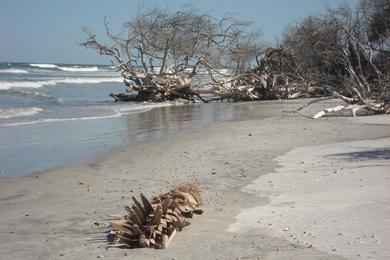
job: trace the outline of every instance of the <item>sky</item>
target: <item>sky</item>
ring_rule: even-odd
[[[238,18],[253,22],[253,26],[263,29],[263,42],[273,43],[282,33],[287,24],[296,22],[309,15],[323,12],[327,6],[336,7],[345,2],[352,6],[357,4],[358,0],[192,0],[149,0],[145,1],[139,0],[0,0],[0,62],[66,63],[79,64],[110,64],[110,57],[101,56],[92,50],[88,50],[78,45],[85,37],[82,31],[82,26],[88,26],[99,36],[104,39],[104,26],[103,22],[105,15],[110,22],[112,28],[120,30],[122,23],[131,19],[139,6],[168,8],[173,11],[180,10],[185,5],[193,6],[203,12],[208,12],[217,17],[221,17],[226,13],[234,13]]]

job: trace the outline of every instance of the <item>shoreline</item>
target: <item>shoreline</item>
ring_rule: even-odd
[[[263,115],[253,110],[246,114],[247,108],[267,106],[271,102],[264,102],[247,106],[243,103],[229,104],[224,103],[180,105],[176,106],[168,105],[161,106],[139,113],[129,113],[119,117],[91,120],[84,120],[68,121],[9,127],[0,127],[0,135],[5,137],[0,144],[0,177],[8,177],[28,175],[32,173],[42,172],[88,160],[92,160],[97,156],[119,148],[162,139],[171,134],[189,131],[193,127],[206,126],[215,123],[240,120],[240,117],[251,118],[252,113],[262,119]]]
[[[291,114],[280,113],[279,115],[242,121],[224,122],[206,126],[192,127],[187,131],[147,143],[117,149],[88,161],[33,175],[0,180],[0,209],[2,213],[0,220],[0,258],[27,259],[95,259],[100,254],[109,259],[128,256],[140,259],[216,259],[256,258],[283,259],[293,256],[300,259],[313,259],[313,256],[325,259],[343,259],[335,252],[324,252],[317,248],[294,242],[256,228],[240,233],[225,232],[236,220],[236,216],[244,209],[266,205],[271,202],[268,198],[254,196],[240,190],[264,174],[270,175],[278,166],[275,159],[298,147],[389,137],[390,126],[359,123],[359,117],[353,124],[349,118],[331,117],[318,120],[312,120]],[[123,206],[131,204],[131,197],[142,192],[149,197],[155,194],[161,193],[178,184],[190,180],[198,180],[201,184],[205,213],[193,219],[190,226],[179,232],[168,249],[164,250],[137,249],[133,250],[106,249],[104,234],[91,230],[90,225],[95,222],[106,224],[107,215],[124,213]],[[279,102],[275,106],[279,111],[296,104]],[[255,103],[252,109],[258,109]]]

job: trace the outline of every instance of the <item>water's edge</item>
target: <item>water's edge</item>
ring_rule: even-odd
[[[281,112],[273,108],[280,102],[255,102],[251,103],[233,103],[191,104],[180,106],[157,107],[145,112],[133,113],[111,118],[43,123],[10,127],[0,127],[0,135],[9,137],[2,144],[0,148],[0,169],[2,177],[9,177],[27,175],[49,170],[69,164],[80,162],[121,147],[154,141],[172,135],[191,130],[194,127],[222,122],[253,119],[259,119]]]

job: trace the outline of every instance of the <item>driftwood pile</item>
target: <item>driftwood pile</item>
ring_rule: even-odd
[[[167,248],[177,231],[181,231],[186,226],[190,224],[187,219],[192,217],[193,214],[201,214],[204,212],[199,208],[202,202],[198,183],[190,182],[176,188],[167,193],[155,197],[149,201],[141,192],[140,196],[142,203],[138,201],[135,197],[132,197],[134,204],[130,207],[125,207],[127,214],[120,218],[110,221],[113,229],[110,234],[114,236],[114,241],[118,247],[137,248],[137,247],[146,248],[156,248],[158,249]]]

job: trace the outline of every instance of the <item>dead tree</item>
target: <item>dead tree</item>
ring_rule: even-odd
[[[87,48],[95,49],[102,55],[107,55],[113,57],[116,66],[123,76],[128,92],[124,94],[110,94],[115,100],[130,101],[151,101],[160,102],[169,100],[184,99],[190,101],[199,100],[205,102],[209,100],[203,96],[224,96],[225,94],[219,86],[223,85],[216,81],[212,74],[219,74],[219,78],[223,77],[228,78],[232,76],[231,70],[225,66],[230,54],[230,47],[237,39],[246,33],[241,29],[249,25],[226,16],[219,20],[207,14],[200,14],[193,10],[187,10],[170,13],[161,9],[153,9],[140,12],[134,19],[124,24],[123,30],[119,33],[113,33],[107,21],[105,20],[106,33],[110,42],[106,44],[101,43],[91,31],[85,30],[88,37],[81,45]],[[205,72],[210,76],[210,80],[204,84],[196,84],[193,80],[194,76]],[[220,73],[221,69],[228,69],[227,74]],[[236,90],[229,91],[234,94]]]
[[[390,91],[390,66],[388,66],[389,57],[390,23],[387,14],[390,10],[390,5],[388,1],[367,1],[363,0],[355,10],[345,7],[328,10],[326,14],[308,18],[294,28],[289,35],[285,36],[284,47],[290,48],[293,56],[297,62],[297,72],[302,71],[301,75],[308,81],[313,82],[313,88],[346,102],[347,105],[324,109],[310,118],[319,118],[329,113],[350,109],[355,117],[357,110],[363,109],[377,113],[390,113],[389,95]]]
[[[344,101],[349,104],[343,107],[333,108],[322,111],[312,117],[318,118],[326,114],[326,112],[348,109],[352,110],[354,116],[358,110],[363,109],[377,113],[386,114],[390,113],[390,70],[377,61],[379,55],[386,56],[388,61],[390,58],[389,45],[381,45],[379,49],[374,49],[374,43],[367,27],[370,22],[371,18],[364,15],[368,12],[363,0],[361,4],[355,11],[347,9],[330,10],[328,19],[332,19],[338,27],[341,35],[342,43],[339,47],[328,46],[329,51],[321,56],[326,60],[332,60],[336,61],[343,66],[343,74],[334,75],[324,79],[323,83],[331,95]],[[385,10],[390,10],[390,5],[388,2],[380,9]],[[390,33],[385,37],[389,39]]]
[[[247,32],[249,23],[239,21],[228,16],[218,19],[206,14],[200,14],[194,10],[186,10],[172,13],[159,9],[154,9],[141,12],[132,20],[124,24],[123,30],[119,33],[113,33],[106,20],[105,25],[109,43],[103,44],[97,40],[96,35],[86,30],[88,38],[82,45],[88,48],[96,49],[100,54],[111,56],[122,75],[127,89],[127,93],[110,95],[117,101],[150,101],[159,102],[182,99],[194,102],[198,101],[207,102],[213,100],[244,101],[306,97],[329,95],[339,98],[348,103],[346,106],[327,109],[312,117],[319,118],[327,113],[350,109],[355,113],[358,109],[365,109],[377,113],[389,113],[390,45],[390,3],[385,0],[362,0],[356,11],[346,7],[326,11],[324,15],[311,16],[294,26],[289,27],[278,47],[268,48],[259,43],[260,32]],[[194,80],[200,73],[209,78],[199,83]]]

